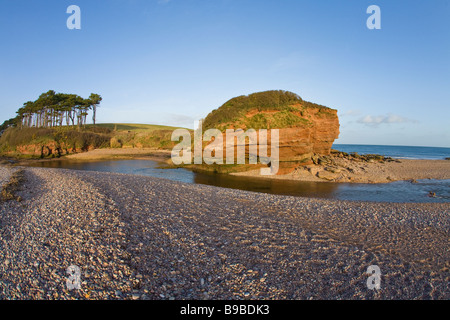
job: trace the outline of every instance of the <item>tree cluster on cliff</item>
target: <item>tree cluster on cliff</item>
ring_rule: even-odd
[[[86,99],[74,94],[56,93],[52,89],[47,92],[41,94],[37,100],[25,102],[23,106],[18,109],[16,117],[5,121],[2,126],[2,130],[10,126],[15,126],[21,128],[29,128],[33,127],[40,128],[51,128],[65,125],[70,126],[70,125],[80,127],[86,124],[87,117],[91,109],[93,111],[92,116],[93,123],[95,126],[96,118],[96,111],[102,99],[100,95],[93,93]]]

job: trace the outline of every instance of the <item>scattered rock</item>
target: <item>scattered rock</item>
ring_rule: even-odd
[[[316,176],[322,179],[330,181],[334,180],[339,176],[329,171],[325,171],[319,171]]]
[[[141,295],[137,293],[133,293],[132,296],[132,300],[137,300],[141,298]]]

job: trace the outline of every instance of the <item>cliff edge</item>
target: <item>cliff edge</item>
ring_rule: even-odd
[[[204,130],[215,128],[223,132],[227,129],[241,129],[245,130],[252,129],[279,129],[279,151],[280,169],[278,174],[285,174],[290,172],[300,165],[312,164],[314,155],[329,155],[334,141],[339,135],[339,120],[337,114],[337,110],[303,100],[300,96],[291,92],[278,90],[255,93],[245,96],[239,96],[228,101],[219,108],[211,112],[203,121]],[[269,134],[268,142],[271,143]]]

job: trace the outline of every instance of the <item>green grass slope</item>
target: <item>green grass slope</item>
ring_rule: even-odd
[[[306,126],[310,124],[308,120],[303,116],[303,112],[308,108],[315,108],[319,109],[321,114],[327,116],[332,109],[324,106],[306,101],[296,94],[288,91],[278,90],[271,90],[233,98],[226,102],[219,108],[213,111],[203,120],[203,129],[215,128],[222,130],[231,125],[241,128],[266,129],[275,128],[282,128],[300,126]],[[248,118],[247,114],[251,111],[257,111],[257,113]],[[274,113],[264,111],[280,111]]]
[[[91,125],[87,125],[83,128],[79,130],[73,127],[67,126],[52,128],[7,128],[0,137],[0,154],[19,157],[24,156],[25,150],[28,156],[32,156],[33,150],[38,150],[42,146],[49,146],[54,149],[57,148],[69,152],[75,152],[101,148],[144,148],[165,149],[170,150],[179,142],[171,142],[171,136],[173,131],[179,127],[146,124],[106,123],[100,123],[95,126]],[[33,156],[40,156],[40,154],[36,154]]]
[[[119,123],[100,123],[95,125],[97,126],[95,127],[101,128],[105,128],[114,131],[143,131],[148,130],[152,131],[157,130],[173,130],[181,128],[179,127],[175,127],[162,125],[144,124],[139,124]],[[86,126],[87,128],[91,128],[94,127],[92,124]]]

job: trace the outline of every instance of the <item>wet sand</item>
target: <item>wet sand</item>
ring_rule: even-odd
[[[145,159],[159,161],[163,161],[170,158],[171,151],[165,150],[146,148],[107,148],[103,149],[96,149],[91,151],[69,155],[65,156],[64,159],[75,160],[102,160],[125,159]]]
[[[13,170],[23,170],[25,181],[19,193],[22,200],[0,203],[0,299],[7,299],[242,299],[449,299],[450,254],[448,241],[450,205],[443,203],[425,204],[377,203],[313,199],[265,194],[183,183],[155,178],[121,174],[54,169],[16,168],[2,168],[0,174],[6,181]],[[367,267],[377,264],[381,271],[381,290],[367,289]],[[67,267],[75,265],[81,269],[81,289],[67,290]]]

